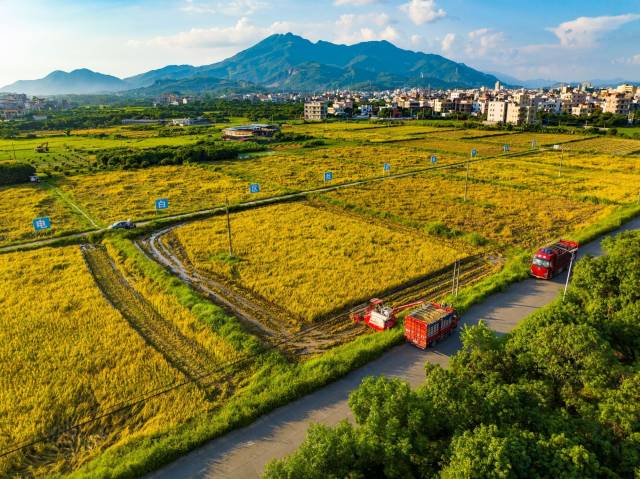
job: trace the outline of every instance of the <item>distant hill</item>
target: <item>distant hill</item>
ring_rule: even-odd
[[[312,42],[299,36],[288,33],[270,36],[251,47],[221,62],[197,67],[189,65],[171,65],[130,77],[124,80],[85,69],[69,72],[55,71],[43,79],[18,81],[0,90],[39,95],[107,93],[129,90],[136,95],[151,95],[167,91],[190,93],[230,91],[237,87],[239,93],[247,89],[312,91],[339,88],[380,89],[417,86],[439,88],[493,86],[497,79],[494,75],[487,74],[437,55],[400,49],[387,41],[370,41],[347,46],[324,41]]]
[[[165,93],[196,94],[206,93],[218,96],[228,94],[239,94],[259,90],[260,88],[254,84],[247,82],[216,78],[203,75],[198,75],[176,80],[170,79],[164,79],[155,81],[152,85],[146,87],[128,91],[127,93],[133,96],[155,96]]]
[[[88,69],[78,69],[70,72],[58,71],[54,71],[42,79],[34,80],[21,80],[1,88],[0,91],[20,93],[31,95],[87,94],[91,94],[122,91],[130,88],[128,83],[116,77],[95,72]]]
[[[273,35],[253,46],[223,61],[198,68],[198,72],[215,77],[247,81],[273,88],[299,90],[312,90],[342,87],[360,88],[364,87],[393,88],[406,85],[412,86],[455,87],[466,87],[493,86],[497,78],[478,71],[461,63],[454,62],[439,55],[403,50],[386,41],[374,41],[358,43],[350,46],[321,41],[314,43],[299,36],[289,33]]]

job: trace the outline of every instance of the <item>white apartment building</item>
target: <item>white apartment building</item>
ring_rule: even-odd
[[[511,102],[507,105],[506,119],[506,123],[517,125],[530,124],[534,123],[535,119],[535,109],[528,105],[522,105]]]
[[[503,101],[489,101],[487,109],[487,122],[494,123],[505,123],[507,114],[507,102]]]
[[[632,97],[624,93],[611,93],[606,96],[603,111],[606,113],[611,113],[621,115],[628,115],[630,111],[632,101]]]
[[[327,106],[326,102],[318,101],[312,101],[304,104],[304,119],[307,121],[322,121],[326,119],[327,115]]]

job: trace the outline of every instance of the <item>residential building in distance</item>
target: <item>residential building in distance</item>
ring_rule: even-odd
[[[606,113],[610,113],[620,115],[628,115],[630,111],[632,102],[632,96],[628,94],[624,93],[612,92],[605,97],[605,101],[603,111]]]
[[[489,101],[487,108],[487,123],[505,123],[506,121],[508,103],[504,101]]]
[[[311,101],[304,104],[304,119],[307,121],[322,121],[326,119],[327,115],[327,106],[326,102],[322,101]]]
[[[513,102],[509,102],[507,105],[506,119],[506,123],[516,125],[518,126],[526,124],[530,124],[534,123],[535,119],[535,109],[528,105],[524,104],[520,104]]]

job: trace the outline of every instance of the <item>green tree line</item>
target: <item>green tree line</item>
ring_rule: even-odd
[[[577,263],[573,283],[564,302],[558,301],[534,314],[511,333],[500,337],[483,325],[462,329],[462,349],[452,358],[448,369],[426,365],[426,382],[414,391],[402,380],[369,377],[348,398],[356,425],[344,421],[334,428],[318,425],[310,427],[306,440],[292,456],[268,464],[263,477],[270,478],[516,478],[640,478],[640,232],[628,232],[602,242],[607,255],[596,259],[586,257]]]
[[[9,162],[7,163],[0,163],[0,185],[8,185],[27,182],[30,182],[30,176],[35,174],[35,168],[31,165],[15,162]]]

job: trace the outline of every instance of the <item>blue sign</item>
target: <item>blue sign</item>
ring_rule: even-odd
[[[162,198],[160,199],[156,199],[155,202],[155,206],[156,210],[168,209],[169,205],[169,200],[166,198]]]
[[[432,155],[431,158],[431,163],[434,164],[437,162],[437,158],[436,155]]]
[[[251,185],[250,183],[250,193],[259,193],[260,191],[260,185],[256,183],[252,183]]]
[[[35,231],[39,231],[49,229],[51,226],[50,218],[48,217],[41,217],[39,218],[35,218],[32,222]]]
[[[332,181],[333,177],[333,173],[330,171],[328,171],[324,173],[324,181]]]
[[[384,163],[384,171],[390,171],[391,169],[391,165],[387,163]]]
[[[505,152],[509,152],[510,148],[508,144],[504,144],[503,147],[503,151]]]
[[[471,151],[471,155],[472,157],[476,157],[477,153],[477,151],[474,147]]]

